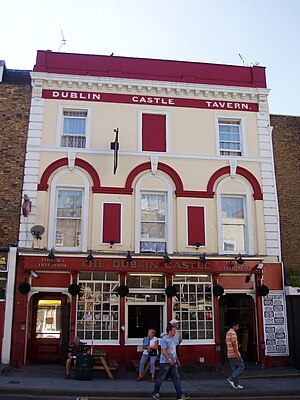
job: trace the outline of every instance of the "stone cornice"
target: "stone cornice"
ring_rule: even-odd
[[[81,90],[92,91],[134,93],[134,92],[151,95],[151,94],[186,97],[205,98],[218,98],[227,99],[258,102],[259,97],[263,96],[267,99],[270,89],[256,88],[200,84],[145,80],[100,77],[58,74],[48,73],[32,72],[31,75],[34,92],[39,98],[41,90],[41,86],[44,88],[59,88],[69,90]]]

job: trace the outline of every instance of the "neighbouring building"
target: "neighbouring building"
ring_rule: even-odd
[[[7,69],[4,61],[0,61],[0,152],[1,156],[0,173],[0,190],[1,194],[0,205],[0,346],[1,362],[8,363],[10,359],[10,354],[12,330],[13,300],[15,281],[16,259],[18,242],[24,168],[31,97],[30,71]]]
[[[285,300],[280,252],[279,223],[265,69],[258,66],[246,67],[190,62],[60,53],[39,50],[32,74],[32,95],[23,190],[23,197],[31,199],[30,213],[21,216],[11,364],[18,366],[31,362],[64,362],[70,340],[75,334],[94,348],[101,347],[124,368],[138,357],[137,348],[150,327],[159,334],[165,328],[167,321],[175,317],[180,321],[183,339],[181,358],[184,364],[221,365],[225,360],[224,336],[232,320],[240,321],[241,350],[246,361],[260,363],[265,367],[286,365],[288,353]]]
[[[298,248],[300,240],[300,231],[299,227],[300,219],[300,206],[299,202],[300,196],[299,174],[300,156],[300,116],[271,115],[270,118],[273,129],[272,135],[273,141],[273,148],[279,208],[282,256],[285,273],[285,286],[286,296],[290,352],[289,361],[292,366],[300,368],[300,321],[297,317],[300,306],[300,266],[298,258]],[[297,277],[298,283],[293,281],[293,277]]]

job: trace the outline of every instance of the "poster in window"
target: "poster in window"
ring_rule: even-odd
[[[288,339],[287,326],[285,304],[285,298],[283,292],[272,292],[263,298],[263,314],[264,326],[265,348],[265,356],[288,356]]]

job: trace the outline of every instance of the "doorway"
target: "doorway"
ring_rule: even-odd
[[[239,349],[244,361],[247,362],[258,362],[257,353],[257,348],[255,316],[255,306],[253,298],[246,294],[227,294],[220,297],[219,301],[220,311],[220,334],[221,356],[221,364],[225,363],[227,359],[226,352],[227,354],[226,345],[226,333],[230,328],[230,324],[235,321],[239,323],[240,327],[237,333],[239,345]]]
[[[67,296],[61,294],[38,293],[31,297],[29,337],[27,351],[27,361],[34,363],[64,363],[67,356],[69,340],[69,329],[70,307],[67,301]]]
[[[148,331],[151,327],[151,329],[155,329],[157,338],[162,331],[162,317],[163,307],[160,305],[146,305],[128,305],[128,338],[141,338],[147,336]]]

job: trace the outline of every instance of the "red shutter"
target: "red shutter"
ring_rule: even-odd
[[[152,114],[142,114],[142,151],[151,151],[166,152],[166,115]]]
[[[201,246],[205,245],[205,230],[204,211],[204,207],[192,206],[188,206],[187,208],[188,230],[188,245],[194,246],[197,241]]]
[[[103,228],[102,243],[109,243],[112,239],[116,243],[121,243],[121,204],[108,203],[104,203],[103,208]]]

